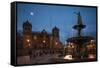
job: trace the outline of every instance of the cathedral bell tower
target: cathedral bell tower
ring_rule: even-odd
[[[23,44],[24,48],[30,48],[32,45],[32,27],[31,23],[27,20],[27,21],[23,23]]]
[[[55,26],[52,30],[52,37],[53,37],[52,41],[53,39],[52,43],[54,46],[54,47],[58,46],[59,42],[59,29]]]
[[[59,30],[56,26],[52,29],[52,33],[53,37],[59,38]]]

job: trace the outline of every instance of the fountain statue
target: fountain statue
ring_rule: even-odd
[[[72,37],[67,39],[68,44],[69,43],[73,43],[77,45],[75,45],[76,47],[76,52],[75,50],[73,55],[77,57],[79,59],[83,57],[82,55],[86,53],[86,49],[84,48],[87,46],[83,45],[91,41],[92,40],[94,40],[94,37],[90,36],[83,36],[82,33],[82,29],[85,29],[86,27],[87,26],[83,24],[82,19],[80,12],[79,12],[75,14],[77,15],[77,17],[78,21],[77,19],[77,24],[72,27],[74,28],[72,29],[77,30],[77,36]],[[82,50],[85,49],[85,50],[82,54]],[[86,57],[86,56],[85,55],[85,57]]]

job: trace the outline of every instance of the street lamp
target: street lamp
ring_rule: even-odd
[[[28,47],[29,46],[30,48],[31,44],[30,39],[26,39]]]

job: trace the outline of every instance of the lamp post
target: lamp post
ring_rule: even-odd
[[[27,39],[28,46],[29,50],[28,50],[30,58],[31,59],[32,58],[32,54],[31,43],[30,39]]]
[[[29,48],[31,47],[31,43],[30,39],[28,39],[26,40]]]
[[[43,40],[44,47],[46,47],[46,42],[47,41]]]

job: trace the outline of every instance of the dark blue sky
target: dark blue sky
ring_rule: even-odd
[[[24,21],[25,22],[27,20],[29,20],[31,22],[32,26],[32,31],[42,31],[44,28],[47,32],[51,33],[53,27],[56,26],[60,29],[60,39],[63,43],[67,38],[73,37],[71,36],[75,36],[76,32],[73,28],[72,30],[72,26],[76,24],[77,22],[77,15],[73,12],[80,12],[81,14],[83,23],[87,26],[85,27],[87,28],[83,29],[83,35],[87,35],[94,36],[95,38],[96,32],[96,8],[87,7],[83,7],[67,6],[61,6],[57,5],[59,6],[51,5],[46,5],[32,4],[28,4],[18,3],[17,6],[17,29],[18,31],[22,31],[22,26]]]

